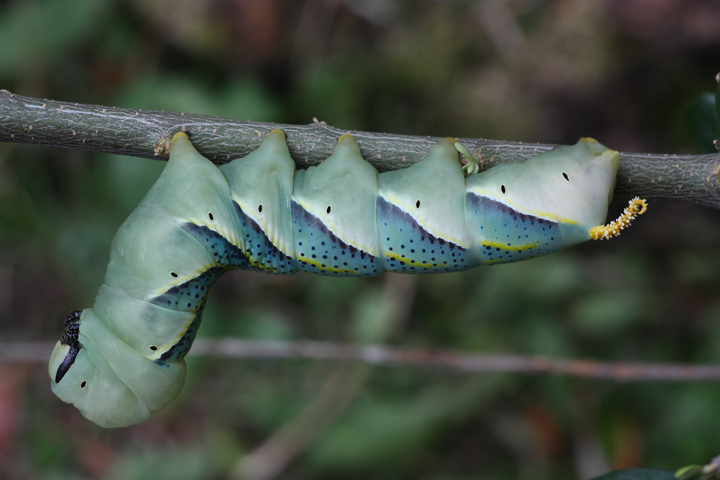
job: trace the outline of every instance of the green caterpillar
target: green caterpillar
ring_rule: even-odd
[[[70,314],[65,323],[65,332],[53,351],[48,368],[54,393],[63,401],[74,404],[86,417],[104,428],[137,424],[172,401],[183,387],[186,369],[184,359],[197,333],[209,287],[227,270],[246,269],[286,275],[300,271],[336,276],[379,275],[385,272],[426,273],[458,271],[485,264],[513,262],[544,255],[593,238],[609,238],[645,208],[645,202],[636,198],[618,221],[602,227],[614,187],[619,155],[591,139],[583,139],[575,145],[539,155],[524,164],[504,164],[466,178],[458,158],[458,148],[468,156],[468,151],[448,138],[436,144],[424,160],[406,169],[379,174],[363,157],[352,135],[341,135],[333,154],[319,166],[296,171],[282,132],[274,129],[251,155],[218,167],[200,155],[183,132],[174,136],[169,160],[159,180],[114,236],[106,277],[92,308]]]

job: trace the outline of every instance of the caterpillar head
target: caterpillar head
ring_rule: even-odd
[[[161,409],[178,395],[183,386],[185,375],[185,364],[183,360],[166,364],[155,362],[141,355],[107,329],[98,319],[91,308],[81,312],[76,311],[71,313],[65,321],[65,331],[53,350],[49,363],[52,391],[64,402],[74,404],[86,418],[105,428],[120,427],[139,423],[148,418],[151,412]]]
[[[604,222],[609,202],[612,196],[619,160],[619,153],[607,148],[591,138],[583,138],[575,145],[554,150],[537,156],[524,163],[507,163],[492,168],[482,175],[470,177],[471,191],[509,206],[519,212],[556,222],[573,231],[578,243],[589,239],[590,229]]]
[[[569,227],[575,227],[582,236],[581,241],[587,240],[590,229],[604,222],[609,203],[612,199],[619,162],[619,152],[607,148],[592,138],[582,138],[575,145],[555,150],[530,161],[525,182],[520,181],[518,186],[529,186],[528,180],[538,185],[536,196],[531,197],[520,194],[521,202],[525,208],[531,208],[542,217],[550,218]]]

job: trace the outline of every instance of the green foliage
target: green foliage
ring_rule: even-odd
[[[145,444],[145,448],[138,448],[127,452],[117,459],[114,466],[105,478],[112,480],[142,480],[148,478],[148,473],[152,471],[152,478],[159,480],[197,480],[218,478],[214,466],[208,457],[209,450],[197,447],[179,447],[154,449]]]
[[[597,478],[596,480],[674,480],[675,476],[671,472],[655,469],[630,469],[626,470],[619,470]]]
[[[248,78],[234,79],[223,88],[214,87],[201,79],[195,79],[173,75],[156,74],[139,78],[132,83],[120,100],[120,104],[128,106],[141,105],[147,109],[177,111],[239,119],[251,119],[255,121],[272,121],[279,116],[280,108],[277,101],[269,96],[261,84]]]
[[[111,3],[89,0],[51,0],[42,3],[24,2],[15,2],[5,7],[0,24],[0,44],[4,46],[0,51],[0,77],[11,77],[44,67],[46,63],[52,67],[57,66],[62,57],[80,46],[98,32],[109,19],[112,9]]]
[[[690,107],[688,114],[688,125],[696,147],[698,151],[705,153],[713,153],[717,152],[714,142],[718,137],[718,132],[716,126],[716,114],[715,95],[708,92],[697,97]]]

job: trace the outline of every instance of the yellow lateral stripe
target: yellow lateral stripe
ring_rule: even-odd
[[[529,215],[553,221],[557,223],[563,223],[573,225],[580,225],[576,221],[565,218],[559,217],[555,214],[539,211],[525,210],[516,205],[512,202],[510,202],[505,198],[501,198],[488,191],[479,191],[474,189],[469,191],[479,196],[481,196],[505,205],[522,214]]]
[[[359,273],[353,270],[337,269],[331,267],[322,267],[320,262],[311,260],[309,259],[305,259],[303,256],[302,259],[297,259],[297,262],[300,263],[305,262],[312,265],[315,265],[319,270],[340,273],[347,273],[356,274]]]
[[[531,244],[523,246],[509,246],[506,244],[497,243],[497,242],[482,241],[478,243],[481,246],[489,246],[495,248],[499,248],[504,250],[513,251],[525,250],[526,249],[535,248],[539,246],[539,244]]]
[[[384,253],[384,256],[388,258],[393,258],[407,265],[415,266],[419,267],[428,268],[436,268],[432,264],[424,263],[426,264],[413,262],[406,258],[402,258],[400,255],[392,253]],[[442,264],[444,267],[448,265]],[[436,265],[439,267],[441,264]]]
[[[277,270],[271,265],[268,266],[260,261],[253,261],[251,257],[246,255],[248,262],[252,267],[256,268],[260,271],[266,271],[274,274]],[[294,258],[286,254],[287,258],[293,259]],[[260,257],[261,260],[266,257],[262,256],[264,257]]]

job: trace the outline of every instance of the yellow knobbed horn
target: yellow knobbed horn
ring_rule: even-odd
[[[637,216],[643,214],[647,209],[647,202],[643,199],[636,197],[631,200],[629,205],[619,217],[614,221],[607,225],[603,225],[595,227],[590,230],[590,238],[594,240],[600,240],[609,239],[619,235],[624,228],[628,227]]]

